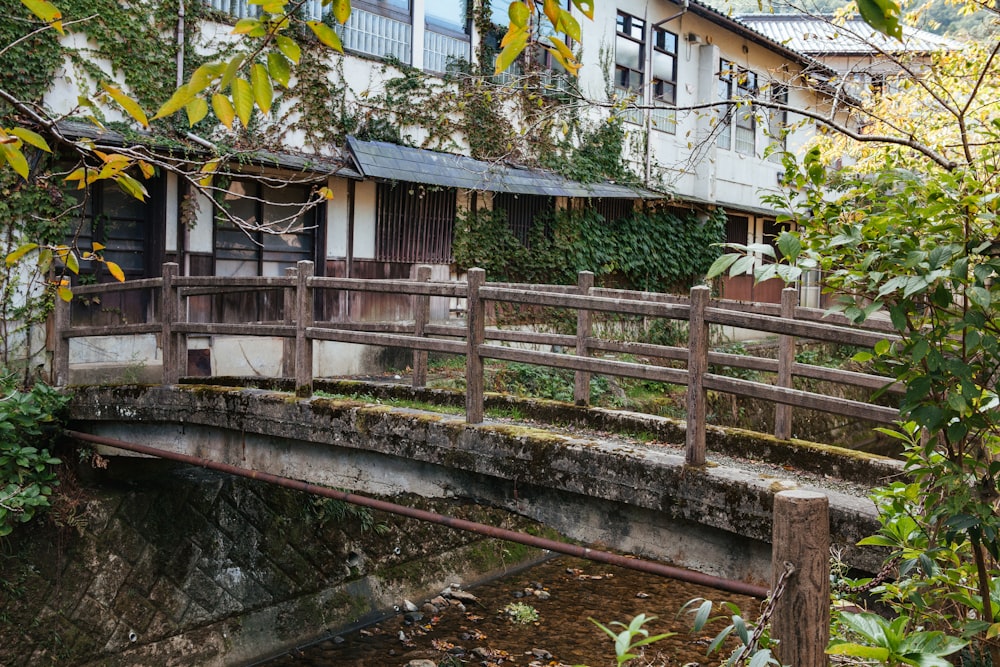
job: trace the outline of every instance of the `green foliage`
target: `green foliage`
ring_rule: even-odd
[[[17,389],[14,376],[8,374],[0,377],[0,537],[9,534],[17,524],[30,521],[41,508],[48,507],[52,488],[58,482],[51,466],[59,464],[60,460],[50,455],[47,446],[54,440],[54,433],[45,427],[58,425],[59,414],[69,398],[44,385],[36,384],[29,392]]]
[[[740,645],[733,650],[724,664],[728,667],[739,665],[747,665],[751,667],[766,667],[781,664],[773,657],[771,649],[775,642],[771,641],[768,627],[762,626],[756,627],[745,620],[739,607],[729,602],[719,603],[727,615],[712,617],[715,602],[701,598],[695,598],[684,604],[678,614],[686,613],[692,614],[692,632],[701,633],[708,624],[721,621],[727,623],[716,635],[707,647],[707,655],[711,655],[726,646],[727,640],[737,639]]]
[[[874,591],[902,620],[899,625],[865,629],[870,634],[881,631],[890,652],[904,645],[933,655],[908,664],[945,664],[937,658],[955,644],[943,635],[967,642],[970,655],[990,654],[991,663],[1000,665],[1000,597],[995,583],[1000,575],[1000,400],[995,387],[1000,368],[1000,262],[996,165],[1000,157],[1000,123],[996,122],[996,92],[1000,86],[992,55],[973,47],[959,57],[940,57],[925,85],[906,88],[893,102],[903,109],[920,108],[919,122],[911,112],[892,117],[871,132],[918,122],[926,141],[908,150],[888,145],[867,145],[851,169],[831,169],[821,147],[814,147],[799,160],[786,155],[786,193],[767,199],[775,208],[791,212],[777,222],[794,222],[800,229],[781,234],[783,259],[756,269],[755,276],[795,279],[805,271],[819,270],[834,310],[859,323],[881,311],[893,325],[898,339],[881,341],[871,352],[854,357],[904,384],[899,429],[882,431],[903,443],[908,479],[875,492],[883,528],[863,543],[889,547],[891,563],[899,561],[899,577]],[[741,248],[715,263],[711,274],[750,266],[749,248]],[[960,103],[943,103],[941,94]]]
[[[574,398],[574,371],[517,363],[504,363],[498,365],[491,380],[491,390],[499,392],[566,402],[572,402]],[[599,396],[608,392],[608,380],[602,376],[593,376],[591,380],[591,394]]]
[[[356,522],[363,532],[372,531],[377,534],[386,534],[389,530],[389,526],[381,522],[377,522],[371,509],[332,498],[318,497],[312,499],[311,504],[312,511],[321,527],[329,523],[344,524]]]
[[[694,214],[682,217],[667,210],[637,212],[629,217],[609,222],[591,207],[580,211],[559,211],[552,220],[536,219],[530,237],[530,250],[520,243],[509,228],[503,211],[472,211],[462,214],[456,222],[453,252],[457,265],[462,268],[477,266],[485,269],[490,280],[564,284],[575,283],[578,271],[593,271],[599,284],[610,282],[646,291],[669,291],[673,289],[685,289],[706,272],[719,253],[717,244],[723,237],[725,216],[718,213],[701,222]]]
[[[891,621],[873,613],[845,613],[838,614],[837,622],[858,638],[858,641],[834,640],[826,652],[831,655],[849,656],[866,660],[873,660],[890,667],[909,665],[920,667],[950,667],[952,663],[944,657],[958,652],[967,642],[950,637],[939,631],[926,631],[914,628],[910,618],[906,616],[899,616]]]
[[[656,619],[655,615],[648,618],[645,614],[638,614],[627,625],[618,621],[613,621],[609,625],[623,628],[620,632],[616,632],[609,627],[592,618],[588,619],[593,623],[614,641],[617,665],[619,667],[640,656],[634,652],[638,649],[674,635],[676,633],[666,633],[650,636],[648,630],[642,627],[647,623]]]
[[[53,71],[62,63],[62,52],[55,33],[51,31],[44,31],[24,40],[0,53],[0,70],[4,73],[2,87],[27,101],[38,102],[51,84]],[[0,47],[5,47],[33,32],[36,26],[26,20],[30,15],[20,0],[0,0],[0,11],[5,18],[0,24]]]
[[[511,602],[502,610],[506,617],[516,624],[527,625],[537,622],[540,618],[537,610],[529,604],[522,602]]]

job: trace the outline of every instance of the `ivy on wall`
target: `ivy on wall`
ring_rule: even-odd
[[[485,269],[490,280],[560,284],[575,284],[578,271],[593,271],[598,284],[623,286],[648,291],[674,291],[687,288],[706,272],[720,252],[719,244],[724,240],[726,215],[717,210],[703,220],[695,213],[681,214],[664,208],[642,211],[610,222],[590,206],[580,210],[557,212],[551,220],[536,219],[529,238],[530,249],[521,244],[508,227],[505,212],[484,210],[464,212],[456,223],[453,250],[455,260],[460,270],[476,266]]]

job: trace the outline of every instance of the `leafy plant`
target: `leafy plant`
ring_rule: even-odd
[[[939,631],[925,631],[913,628],[909,616],[900,616],[890,621],[873,613],[843,613],[839,614],[838,621],[850,631],[859,637],[864,643],[839,639],[832,642],[827,651],[828,655],[848,656],[868,660],[875,660],[890,667],[902,665],[913,665],[919,667],[951,667],[951,663],[943,657],[956,653],[968,643],[946,635]]]
[[[616,632],[607,626],[592,618],[588,619],[593,623],[614,641],[617,665],[620,666],[640,656],[635,651],[640,648],[662,640],[674,635],[676,633],[666,633],[650,636],[648,630],[643,627],[646,623],[656,619],[655,615],[648,617],[642,613],[634,617],[628,624],[613,620],[609,625],[623,628],[620,632]]]
[[[728,616],[711,616],[715,603],[701,598],[694,598],[686,603],[678,613],[690,612],[693,616],[692,632],[700,632],[711,622],[728,620],[728,624],[715,636],[709,645],[706,654],[711,655],[724,647],[727,640],[734,637],[740,642],[740,646],[732,651],[725,663],[726,667],[747,664],[751,667],[764,667],[770,665],[781,665],[772,654],[771,648],[775,643],[771,638],[766,625],[753,626],[745,621],[738,606],[728,601],[720,604],[728,612]]]
[[[503,613],[514,623],[524,625],[532,624],[539,620],[539,615],[537,610],[532,606],[522,602],[511,602],[504,608]]]
[[[51,466],[59,464],[60,460],[52,456],[44,445],[54,439],[53,432],[46,432],[46,427],[58,424],[58,415],[68,399],[46,385],[37,384],[29,391],[17,390],[13,375],[0,376],[0,501],[0,537],[11,533],[17,524],[30,521],[41,508],[48,507],[53,485],[58,483]]]

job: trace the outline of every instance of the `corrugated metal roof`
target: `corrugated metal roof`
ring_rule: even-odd
[[[878,32],[858,17],[848,20],[841,25],[834,25],[831,17],[817,17],[795,14],[752,14],[736,17],[743,23],[760,33],[797,51],[814,56],[825,55],[866,54],[878,53],[879,49],[891,53],[907,52],[926,53],[941,51],[961,50],[962,43],[913,27],[904,25],[902,42]]]
[[[359,171],[366,177],[483,191],[574,197],[662,199],[663,195],[651,191],[608,182],[594,183],[575,182],[550,172],[513,167],[508,165],[482,161],[463,156],[381,142],[362,141],[348,136],[347,147]]]
[[[321,175],[334,175],[357,179],[361,178],[361,174],[343,164],[343,159],[310,154],[292,153],[285,153],[257,150],[227,156],[234,164],[238,161],[261,167],[271,167]],[[122,146],[139,143],[150,148],[155,154],[161,146],[159,140],[153,135],[140,133],[140,141],[129,140],[120,132],[98,126],[91,122],[67,119],[56,123],[56,129],[69,139],[89,139],[113,146]],[[192,159],[205,153],[205,147],[199,146],[187,149]],[[177,152],[176,146],[162,145],[162,151]]]

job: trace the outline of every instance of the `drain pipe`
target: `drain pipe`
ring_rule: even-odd
[[[188,455],[66,429],[65,434],[74,439],[211,469],[233,475],[262,481],[280,486],[377,510],[433,523],[486,536],[612,565],[762,599],[768,598],[768,590],[763,587],[645,560],[637,559],[566,543],[413,508],[288,478]]]

